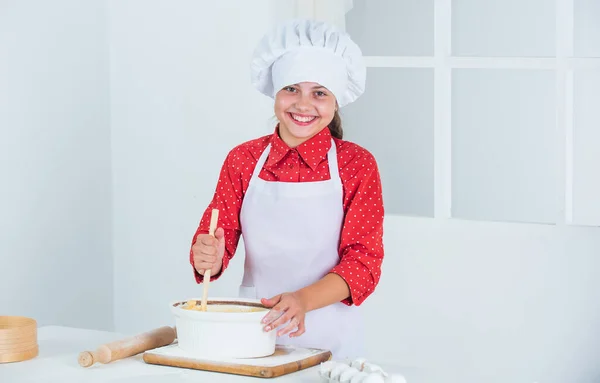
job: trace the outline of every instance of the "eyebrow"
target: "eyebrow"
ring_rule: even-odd
[[[327,90],[327,88],[321,85],[318,85],[313,87],[310,89],[315,90],[320,89]],[[300,85],[298,84],[294,84],[294,86],[300,87]]]

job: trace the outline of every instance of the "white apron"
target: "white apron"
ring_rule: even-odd
[[[267,146],[256,165],[242,204],[240,219],[246,255],[244,273],[239,295],[248,298],[270,298],[278,294],[295,291],[318,281],[339,263],[338,249],[343,218],[343,188],[339,174],[335,142],[332,140],[331,148],[327,154],[331,179],[312,182],[273,182],[262,180],[258,176],[269,154],[271,145]],[[353,358],[363,355],[363,330],[359,307],[337,302],[329,306],[306,313],[305,321],[305,333],[295,338],[289,338],[289,333],[277,339],[277,343],[330,350],[336,359]]]

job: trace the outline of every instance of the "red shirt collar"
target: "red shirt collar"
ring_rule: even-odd
[[[331,146],[331,134],[329,128],[325,127],[317,134],[295,148],[295,149],[306,164],[314,171],[319,163],[325,158]],[[271,150],[265,165],[272,167],[281,161],[286,155],[293,150],[283,141],[279,135],[277,126],[271,140]]]

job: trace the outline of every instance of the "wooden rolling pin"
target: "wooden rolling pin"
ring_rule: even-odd
[[[97,348],[96,351],[84,351],[79,354],[78,361],[80,366],[85,367],[91,366],[97,362],[105,364],[121,359],[126,358],[153,349],[171,344],[176,338],[176,328],[165,326],[160,328],[152,330],[136,336],[102,345]]]

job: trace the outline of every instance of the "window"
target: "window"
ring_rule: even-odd
[[[503,0],[339,0],[338,7],[319,8],[317,0],[312,6],[315,17],[340,22],[361,47],[368,65],[367,91],[362,98],[342,110],[346,138],[366,147],[377,157],[382,174],[386,209],[389,214],[495,221],[553,224],[600,225],[600,96],[600,3],[596,0]]]

